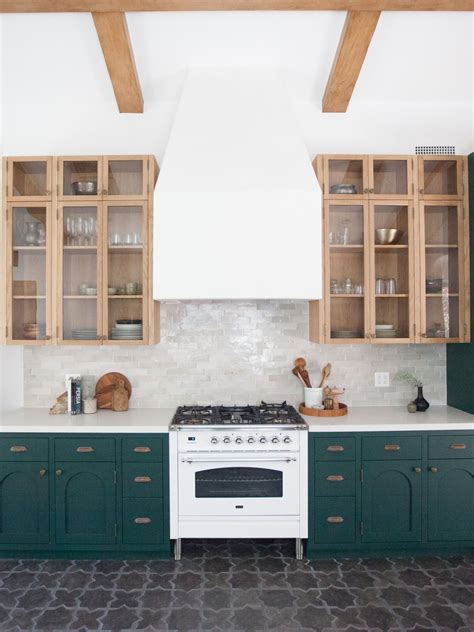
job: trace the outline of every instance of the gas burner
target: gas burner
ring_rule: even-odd
[[[262,401],[260,406],[183,406],[178,408],[171,423],[172,426],[249,426],[269,426],[273,425],[281,427],[285,425],[290,427],[306,425],[304,421],[293,406],[288,405],[286,401],[282,403],[268,404]]]
[[[210,425],[213,415],[213,409],[209,406],[182,406],[177,409],[172,423],[179,425]]]
[[[220,423],[236,425],[249,424],[255,424],[259,423],[258,411],[255,407],[249,406],[221,406],[216,408],[216,415]]]

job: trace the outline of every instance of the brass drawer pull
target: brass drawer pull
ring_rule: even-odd
[[[40,477],[44,477],[47,473],[47,470],[44,468],[43,468],[39,470]]]
[[[384,450],[387,451],[400,451],[400,445],[396,444],[387,444],[384,446]]]
[[[151,448],[146,446],[141,447],[139,446],[137,447],[136,447],[132,450],[136,453],[149,453],[151,452]]]
[[[79,453],[91,453],[95,451],[95,450],[93,447],[89,446],[80,446],[76,448],[76,452]]]
[[[326,450],[329,452],[342,452],[346,449],[343,446],[339,445],[331,445],[326,448]]]
[[[10,452],[15,453],[20,453],[27,452],[28,450],[28,448],[26,446],[14,445],[10,447]]]
[[[134,522],[137,524],[149,524],[152,522],[151,518],[147,517],[138,517],[134,519]]]
[[[344,480],[344,476],[340,475],[331,475],[327,476],[326,480],[332,482],[339,482]]]
[[[413,470],[415,473],[420,474],[422,472],[422,468],[420,467],[414,467]]]
[[[438,471],[438,467],[432,466],[430,466],[429,469],[430,472],[433,473],[437,473]]]
[[[463,450],[467,448],[466,444],[460,443],[455,443],[453,444],[449,445],[450,449],[457,450]]]
[[[344,518],[341,516],[330,516],[327,518],[327,522],[331,524],[340,524],[344,522]]]
[[[134,482],[139,483],[149,483],[152,481],[151,477],[147,476],[137,476],[134,478]]]

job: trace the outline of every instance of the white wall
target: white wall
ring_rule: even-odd
[[[0,346],[0,413],[23,406],[24,396],[23,363],[23,347],[10,347]]]

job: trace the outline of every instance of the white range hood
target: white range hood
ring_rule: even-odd
[[[321,192],[306,148],[297,127],[285,90],[276,78],[269,78],[268,72],[258,74],[241,69],[191,70],[183,89],[155,192],[154,207],[154,299],[320,299],[322,291],[321,218]]]

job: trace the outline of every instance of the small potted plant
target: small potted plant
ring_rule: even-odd
[[[407,371],[399,371],[395,376],[395,380],[406,382],[410,384],[418,389],[418,393],[416,399],[408,405],[408,410],[411,412],[415,412],[409,409],[411,405],[417,406],[416,407],[416,412],[425,412],[428,409],[430,405],[428,401],[424,398],[423,393],[423,387],[424,385],[422,381],[418,379],[415,375]]]

